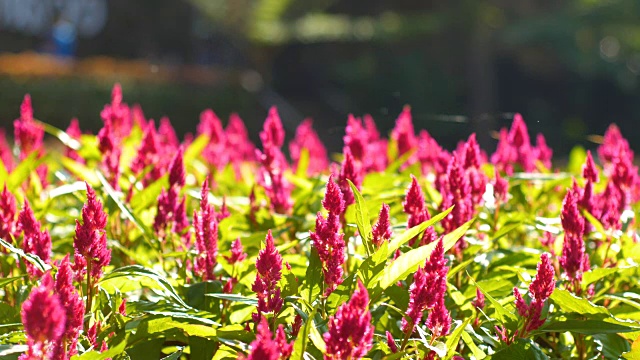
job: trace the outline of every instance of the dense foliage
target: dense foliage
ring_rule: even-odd
[[[241,358],[252,359],[545,358],[640,358],[639,246],[635,216],[640,198],[640,179],[629,145],[613,124],[597,149],[598,166],[590,153],[576,147],[565,170],[552,168],[552,153],[541,134],[532,144],[522,116],[516,115],[511,129],[501,129],[497,150],[490,157],[480,149],[473,134],[453,151],[443,150],[425,129],[415,134],[409,107],[403,109],[389,138],[380,135],[371,116],[348,117],[343,153],[329,156],[309,121],[302,122],[288,144],[276,108],[270,109],[257,147],[251,143],[241,118],[232,114],[225,128],[212,110],[203,110],[196,133],[180,141],[166,117],[157,124],[145,118],[140,107],[125,105],[118,85],[100,115],[104,124],[98,135],[83,134],[76,119],[64,132],[35,118],[29,95],[24,98],[11,140],[0,133],[0,245],[0,355],[24,359],[210,359]]]

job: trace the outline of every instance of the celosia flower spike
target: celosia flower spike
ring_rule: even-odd
[[[261,317],[260,321],[258,322],[256,338],[250,345],[250,352],[248,357],[240,356],[239,359],[246,360],[272,360],[287,359],[293,350],[293,343],[287,343],[282,325],[279,326],[276,332],[275,340],[269,328],[268,322],[265,317]]]
[[[194,262],[194,272],[204,280],[215,280],[214,268],[217,263],[218,243],[218,220],[213,207],[208,200],[209,191],[208,186],[208,178],[203,183],[201,192],[200,211],[194,211],[193,220],[193,225],[196,241],[196,249],[198,254]]]
[[[255,281],[251,289],[257,293],[258,301],[258,314],[271,312],[278,313],[283,306],[283,300],[280,295],[281,291],[278,286],[278,282],[281,278],[282,266],[282,258],[275,246],[271,230],[269,230],[266,236],[266,247],[260,251],[256,263],[257,272]]]
[[[411,109],[408,105],[403,108],[402,113],[398,117],[394,128],[391,135],[394,140],[396,141],[398,150],[398,156],[401,156],[417,147],[417,141],[414,130],[411,113]],[[409,161],[411,164],[413,161]]]
[[[582,174],[585,179],[594,183],[596,183],[599,181],[599,177],[598,170],[593,159],[592,155],[590,150],[588,150],[586,159],[582,169]]]
[[[82,224],[76,220],[76,224],[74,242],[74,269],[76,272],[76,278],[79,282],[89,269],[87,276],[95,280],[101,277],[103,268],[109,264],[111,259],[111,250],[108,249],[106,235],[107,214],[103,210],[102,203],[97,199],[95,191],[86,183],[87,195],[87,200],[82,209]]]
[[[225,259],[232,265],[241,262],[246,259],[247,255],[244,251],[240,238],[238,238],[232,243],[231,248],[231,256],[225,256]]]
[[[172,187],[175,185],[181,187],[185,185],[185,169],[183,159],[183,149],[184,148],[180,147],[177,152],[172,161],[170,165],[169,180],[169,186]]]
[[[294,139],[289,144],[290,155],[297,169],[303,148],[307,150],[308,154],[307,174],[312,175],[317,174],[327,169],[329,165],[326,148],[313,128],[311,119],[306,119],[297,127]]]
[[[34,214],[27,201],[25,200],[24,206],[18,216],[18,230],[24,233],[22,247],[25,253],[37,255],[40,259],[46,263],[50,263],[51,251],[51,239],[48,231],[46,230],[41,231],[41,223],[36,219]],[[25,262],[27,271],[32,278],[36,278],[42,275],[42,270],[31,263],[32,262]]]
[[[390,210],[389,205],[383,203],[379,214],[377,223],[373,225],[372,232],[372,240],[375,246],[381,246],[384,241],[390,239],[392,234],[392,230],[389,215]]]
[[[65,359],[77,353],[76,347],[79,333],[83,326],[83,322],[85,310],[84,303],[81,298],[73,283],[74,274],[69,261],[69,254],[62,261],[56,275],[55,284],[55,291],[66,314],[66,318],[65,329],[61,341],[55,351],[56,355],[54,358]]]
[[[335,315],[330,317],[328,327],[328,331],[323,335],[326,345],[326,352],[324,356],[324,360],[335,359],[360,359],[364,357],[371,348],[373,339],[374,327],[371,323],[371,315],[368,309],[369,297],[366,289],[359,279],[357,287],[349,301],[338,308]]]
[[[52,357],[55,348],[59,346],[61,339],[65,332],[66,315],[64,307],[61,305],[59,297],[54,291],[53,282],[51,276],[48,272],[43,278],[40,285],[33,288],[26,301],[22,304],[21,317],[27,339],[28,352],[20,356],[20,360],[43,359],[48,359]]]
[[[6,184],[5,183],[3,190],[0,194],[0,238],[11,243],[12,242],[12,238],[16,236],[16,215],[17,209],[15,197],[7,190]]]
[[[348,206],[355,203],[354,194],[347,180],[350,180],[359,190],[362,182],[362,172],[361,165],[357,163],[349,149],[345,147],[344,150],[344,158],[340,170],[338,179],[338,183],[343,194],[346,206]]]
[[[561,215],[561,222],[565,232],[562,255],[559,261],[567,276],[573,283],[574,291],[580,291],[579,284],[582,278],[582,273],[590,268],[585,263],[585,246],[583,238],[585,223],[584,219],[580,213],[577,205],[579,196],[574,190],[570,189],[564,199]]]

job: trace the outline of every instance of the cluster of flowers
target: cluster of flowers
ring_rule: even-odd
[[[446,307],[449,264],[462,261],[467,242],[460,238],[448,254],[442,238],[476,217],[488,198],[495,200],[496,210],[509,200],[509,183],[503,177],[518,171],[550,170],[552,153],[541,133],[532,146],[523,118],[517,113],[510,129],[501,129],[497,151],[490,156],[481,150],[473,134],[450,152],[442,148],[425,129],[416,135],[409,106],[402,109],[389,140],[382,138],[372,117],[348,117],[341,162],[330,163],[326,150],[308,119],[301,123],[289,145],[291,164],[284,154],[285,132],[276,108],[270,109],[260,135],[261,150],[251,143],[242,120],[233,113],[226,128],[211,109],[201,113],[197,136],[207,136],[208,142],[201,153],[210,173],[201,185],[199,208],[194,210],[191,225],[187,213],[185,150],[195,139],[189,134],[180,142],[168,118],[162,118],[157,130],[153,119],[146,120],[139,105],[130,107],[123,102],[121,88],[115,85],[111,101],[100,114],[104,124],[97,136],[100,157],[97,164],[113,189],[122,191],[127,201],[154,182],[166,181],[155,205],[152,229],[162,247],[169,246],[192,254],[183,264],[188,273],[203,281],[225,280],[224,291],[231,294],[239,281],[235,273],[225,279],[217,271],[219,223],[231,215],[224,201],[218,212],[210,200],[210,187],[215,188],[215,174],[230,164],[239,180],[246,162],[258,170],[248,216],[254,218],[260,204],[255,204],[255,188],[259,185],[268,199],[268,207],[273,213],[289,215],[293,212],[293,186],[286,174],[304,164],[309,176],[328,175],[322,210],[316,214],[315,229],[309,234],[322,266],[323,285],[322,300],[327,300],[348,276],[347,251],[351,235],[369,236],[377,249],[393,236],[389,204],[383,204],[370,234],[353,234],[344,221],[347,208],[356,202],[352,185],[361,190],[365,175],[386,170],[393,159],[386,155],[391,146],[405,169],[416,165],[422,176],[412,176],[402,204],[409,230],[432,218],[430,212],[452,209],[442,220],[440,234],[433,225],[409,242],[409,247],[435,246],[431,254],[401,286],[408,294],[408,305],[400,326],[405,338],[398,344],[391,333],[386,331],[387,345],[394,352],[405,351],[409,337],[424,326],[431,331],[431,344],[450,334],[452,314]],[[94,347],[107,348],[95,340],[99,321],[83,314],[90,313],[97,283],[112,258],[107,243],[108,218],[94,190],[87,184],[87,200],[75,228],[73,263],[68,254],[61,262],[52,262],[51,237],[40,223],[26,200],[18,213],[16,198],[5,185],[0,195],[0,237],[41,260],[43,264],[27,261],[23,264],[32,280],[39,281],[21,308],[29,349],[22,359],[65,359],[77,353],[78,335],[84,330]],[[582,174],[566,192],[560,217],[564,232],[562,253],[554,259],[554,234],[546,233],[542,241],[553,252],[542,254],[535,279],[528,285],[529,301],[514,287],[514,306],[520,318],[518,330],[510,334],[504,327],[496,327],[498,338],[507,345],[544,325],[543,308],[556,286],[555,260],[561,265],[567,288],[577,295],[582,294],[582,274],[592,268],[585,246],[585,235],[594,230],[586,212],[599,221],[611,236],[601,240],[611,246],[613,232],[621,230],[625,212],[640,199],[640,177],[629,145],[616,126],[609,127],[597,152],[608,182],[601,193],[595,191],[600,175],[590,151],[587,155]],[[251,289],[257,295],[257,312],[252,315],[257,337],[250,345],[246,359],[285,359],[292,355],[294,339],[302,323],[298,315],[288,337],[284,327],[274,321],[283,311],[284,301],[279,283],[283,275],[283,260],[270,229],[255,262],[256,277]],[[358,280],[351,298],[329,316],[324,338],[326,359],[356,359],[364,357],[374,344],[368,289]],[[16,160],[44,157],[44,126],[34,118],[30,98],[26,96],[14,125],[15,153],[0,132],[0,162],[10,173],[16,166]],[[142,140],[129,164],[122,160],[122,146],[135,127],[142,129]],[[248,258],[239,237],[232,245],[225,261],[233,267]],[[422,177],[434,186],[443,200],[428,203],[420,184]],[[90,162],[78,147],[65,149],[67,157],[83,164]],[[73,120],[65,134],[76,140],[83,140],[78,121]],[[32,186],[47,186],[48,167],[44,163],[37,168],[39,183]],[[475,308],[484,308],[484,293],[478,289]],[[494,164],[493,178],[486,174],[487,164]],[[78,290],[75,283],[86,284],[86,294]],[[436,358],[433,349],[426,358]],[[50,268],[56,268],[55,281]],[[393,256],[401,257],[401,248]]]

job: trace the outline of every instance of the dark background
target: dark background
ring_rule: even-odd
[[[475,130],[484,149],[492,150],[496,146],[491,132],[509,124],[514,112],[522,113],[532,133],[543,132],[558,156],[566,154],[575,143],[594,148],[591,134],[602,134],[609,123],[616,122],[633,145],[640,140],[640,127],[635,125],[640,115],[640,2],[636,0],[382,0],[360,1],[302,0],[0,0],[0,125],[10,129],[24,92],[32,95],[36,117],[64,128],[72,117],[79,117],[82,127],[96,131],[100,126],[99,112],[109,100],[111,85],[117,81],[123,85],[125,102],[141,104],[148,118],[169,117],[180,133],[194,131],[200,111],[211,106],[223,120],[234,110],[244,119],[255,140],[269,105],[278,105],[289,136],[304,117],[311,116],[320,135],[333,151],[339,151],[347,115],[370,113],[384,132],[389,130],[404,104],[411,104],[416,129],[425,128],[449,149]],[[56,43],[53,30],[62,23],[76,29],[77,41],[68,49]]]

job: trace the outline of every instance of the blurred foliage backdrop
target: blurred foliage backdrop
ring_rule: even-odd
[[[634,0],[376,0],[365,1],[299,0],[0,0],[0,125],[9,126],[17,114],[22,94],[31,92],[37,117],[64,128],[74,115],[88,126],[99,127],[99,111],[108,100],[112,82],[122,82],[127,103],[140,103],[148,117],[168,116],[181,132],[194,131],[200,110],[210,106],[223,118],[237,110],[249,126],[250,134],[256,134],[270,104],[278,105],[290,135],[303,117],[312,116],[321,136],[334,151],[340,146],[347,114],[371,113],[384,131],[389,129],[404,104],[411,104],[416,126],[428,129],[438,140],[452,148],[455,140],[476,130],[484,148],[495,147],[491,132],[511,121],[513,112],[521,112],[533,132],[544,132],[558,155],[568,152],[567,144],[579,143],[592,147],[590,134],[601,134],[608,123],[616,122],[633,145],[640,140],[640,83],[640,1]],[[56,42],[56,31],[70,25],[75,40],[68,50]],[[27,52],[39,59],[36,54],[64,54],[64,60],[30,62],[14,54]]]

